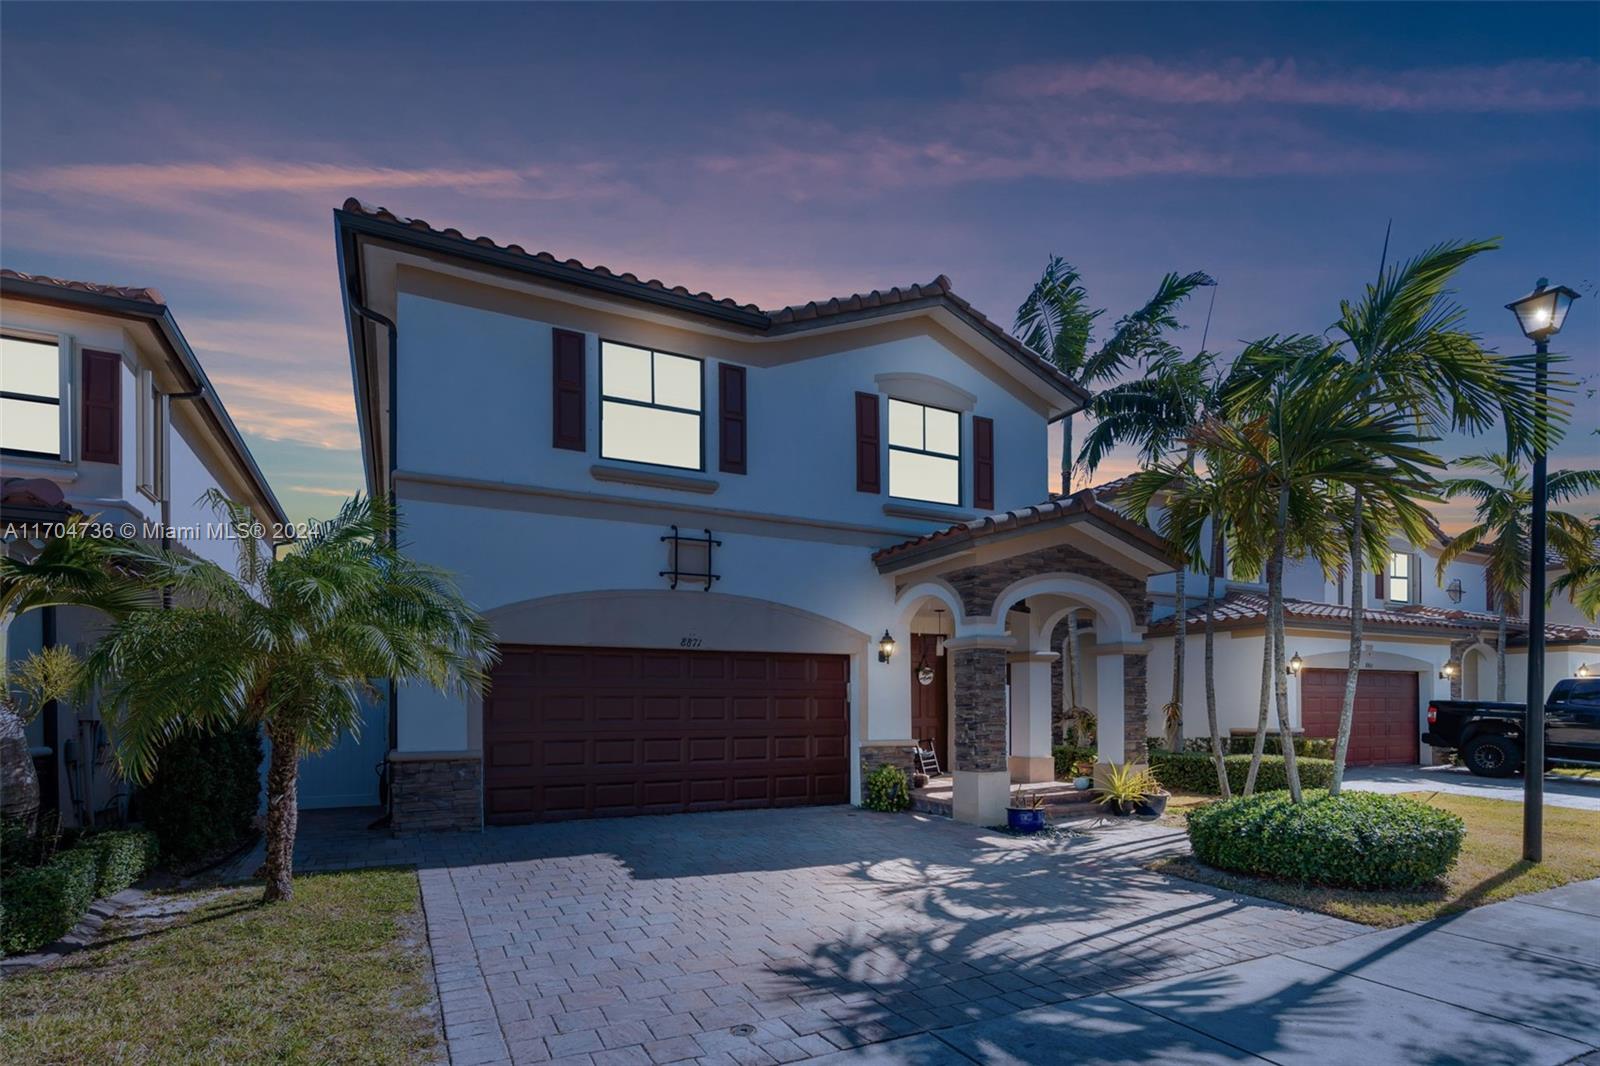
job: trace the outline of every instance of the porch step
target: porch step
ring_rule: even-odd
[[[1047,817],[1081,816],[1097,802],[1093,790],[1077,790],[1067,783],[1045,783],[1020,787],[1028,794],[1043,793],[1045,797],[1043,808]],[[953,809],[952,780],[947,776],[931,780],[928,786],[911,791],[912,809],[917,812],[951,818]]]

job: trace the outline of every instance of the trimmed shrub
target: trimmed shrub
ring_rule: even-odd
[[[1349,792],[1332,797],[1320,790],[1305,793],[1304,802],[1295,805],[1285,793],[1266,793],[1224,801],[1189,812],[1188,834],[1196,859],[1219,869],[1298,882],[1371,890],[1416,888],[1442,877],[1455,863],[1466,831],[1463,820],[1456,815],[1402,796]]]
[[[98,833],[86,838],[81,847],[94,849],[98,859],[97,897],[112,895],[132,885],[154,867],[158,856],[158,840],[154,833],[142,830],[124,830]]]
[[[1095,763],[1097,756],[1096,749],[1091,747],[1080,747],[1073,745],[1063,745],[1053,748],[1055,775],[1056,779],[1067,780],[1073,776],[1073,769],[1076,764],[1082,762]]]
[[[98,875],[98,856],[95,850],[84,847],[62,852],[46,865],[19,871],[0,882],[0,949],[7,955],[29,952],[57,940],[71,930],[95,900]]]
[[[1157,753],[1151,756],[1151,770],[1167,790],[1209,795],[1220,795],[1215,768],[1211,754],[1187,753]],[[1332,781],[1333,764],[1331,760],[1302,757],[1296,763],[1303,789],[1326,788]],[[1285,791],[1288,786],[1283,756],[1279,755],[1263,756],[1256,784],[1257,792]],[[1224,760],[1231,788],[1236,792],[1242,791],[1251,760],[1250,755],[1227,755]]]
[[[259,769],[263,752],[259,730],[250,726],[207,735],[187,734],[174,739],[160,751],[155,778],[140,794],[143,821],[157,835],[161,855],[170,863],[183,863],[218,855],[240,844],[251,834],[261,798]]]
[[[884,763],[871,772],[865,779],[863,789],[863,806],[871,810],[887,812],[897,812],[905,810],[911,805],[907,776],[902,768]]]
[[[1294,748],[1297,756],[1328,759],[1333,757],[1335,742],[1330,738],[1312,738],[1297,736],[1294,740]],[[1231,735],[1223,738],[1225,754],[1252,754],[1255,736]],[[1186,753],[1211,753],[1210,736],[1190,737],[1183,746]],[[1281,737],[1270,733],[1265,739],[1263,748],[1264,754],[1277,755],[1282,753]]]

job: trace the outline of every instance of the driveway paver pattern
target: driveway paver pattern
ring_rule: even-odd
[[[836,807],[647,817],[393,838],[361,828],[358,819],[306,815],[296,857],[302,871],[401,862],[417,865],[451,1061],[459,1066],[493,1063],[783,1063],[864,1048],[946,1027],[990,1020],[1127,986],[1202,972],[1270,954],[1334,943],[1368,931],[1364,927],[1159,876],[1142,864],[1184,847],[1182,833],[1152,825],[1103,823],[1047,838],[1019,838],[919,815],[887,815]]]

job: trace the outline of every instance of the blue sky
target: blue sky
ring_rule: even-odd
[[[960,293],[1005,323],[1050,252],[1067,256],[1112,317],[1140,303],[1163,271],[1204,269],[1219,279],[1210,346],[1231,354],[1243,338],[1324,328],[1375,273],[1386,220],[1394,219],[1393,256],[1449,238],[1502,237],[1503,248],[1467,268],[1458,285],[1471,328],[1505,352],[1525,347],[1503,305],[1544,274],[1583,292],[1559,345],[1591,377],[1600,359],[1600,5],[994,5],[970,6],[66,5],[7,2],[0,37],[0,258],[14,269],[161,288],[281,496],[297,518],[328,514],[360,480],[329,212],[350,194],[430,222],[770,306],[950,275]],[[1582,402],[1557,464],[1600,467],[1600,421],[1593,398]],[[1187,310],[1186,349],[1198,345],[1204,303]],[[1448,440],[1449,457],[1498,444]]]

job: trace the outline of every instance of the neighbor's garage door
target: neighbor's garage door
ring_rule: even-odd
[[[489,823],[508,824],[561,819],[848,802],[849,774],[848,656],[566,647],[503,647],[484,711],[485,815]]]
[[[1419,760],[1419,731],[1418,674],[1410,672],[1361,671],[1358,681],[1347,765],[1416,764]],[[1346,671],[1306,669],[1301,677],[1303,731],[1310,737],[1336,738],[1346,679]]]

